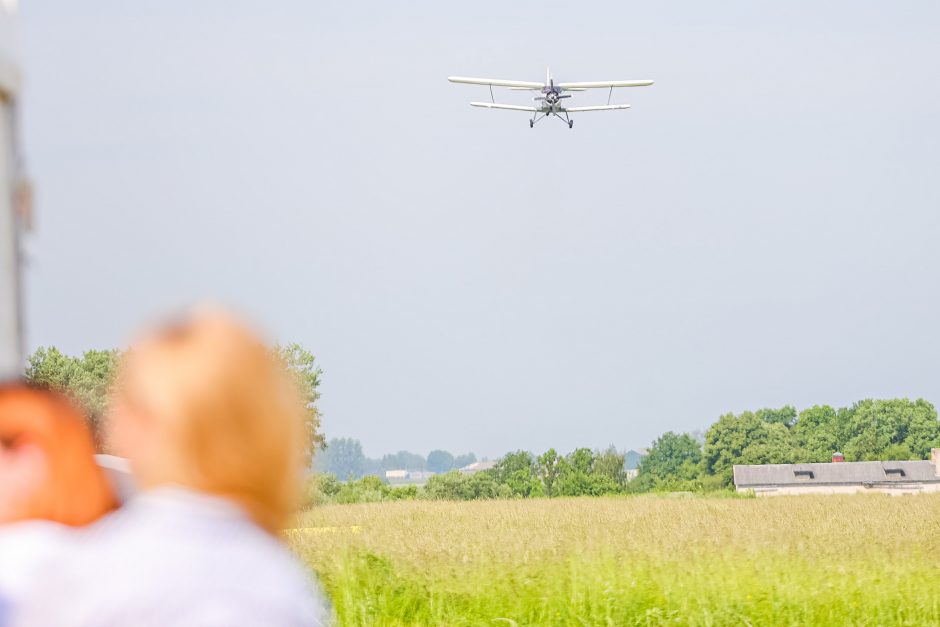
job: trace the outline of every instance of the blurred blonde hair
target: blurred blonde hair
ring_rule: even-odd
[[[7,514],[6,522],[31,519],[41,519],[74,526],[89,524],[116,507],[116,498],[104,472],[94,461],[94,442],[84,414],[63,394],[21,383],[0,384],[0,446],[12,449],[22,446],[34,446],[42,452],[46,469],[35,488],[30,490]]]
[[[115,435],[128,426],[125,421],[142,421],[145,432],[153,436],[148,454],[135,458],[134,451],[126,451],[141,488],[164,484],[177,484],[232,499],[241,505],[261,527],[276,534],[296,509],[303,455],[304,418],[302,401],[283,365],[251,330],[233,317],[218,310],[202,309],[182,320],[157,330],[132,347],[121,362],[116,389],[115,408],[109,428]]]

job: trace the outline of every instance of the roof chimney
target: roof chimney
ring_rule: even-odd
[[[842,453],[840,452],[834,452],[832,456],[832,463],[835,463],[844,462],[844,457]]]
[[[931,448],[931,460],[934,466],[935,470],[935,474],[940,478],[940,448]]]

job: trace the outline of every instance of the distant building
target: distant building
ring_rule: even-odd
[[[875,492],[896,495],[929,492],[940,492],[940,449],[931,449],[931,461],[890,461],[844,462],[841,453],[834,454],[832,463],[748,465],[734,465],[733,470],[735,487],[738,492],[752,491],[758,496],[802,494],[841,494],[867,492]]]
[[[634,470],[638,469],[640,463],[643,457],[648,456],[648,450],[643,448],[639,449],[627,451],[624,457],[625,461],[624,467],[626,471]]]
[[[628,468],[624,470],[624,476],[626,481],[630,481],[634,479],[638,476],[639,472],[639,468]]]
[[[485,470],[489,470],[495,467],[496,463],[495,461],[479,461],[470,464],[459,469],[459,472],[463,474],[474,474]]]
[[[436,473],[428,471],[412,471],[401,469],[395,470],[385,470],[385,478],[387,483],[398,485],[424,484],[430,477],[435,475]]]

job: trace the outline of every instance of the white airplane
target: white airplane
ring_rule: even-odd
[[[631,108],[629,104],[610,104],[613,88],[618,87],[639,87],[652,85],[654,81],[650,80],[578,82],[555,84],[551,72],[547,71],[545,83],[522,81],[452,76],[447,78],[450,82],[490,86],[491,102],[470,102],[472,106],[494,109],[500,109],[531,112],[534,116],[529,120],[530,128],[542,119],[554,116],[567,123],[570,129],[574,125],[568,114],[582,112],[615,110]],[[567,92],[583,91],[596,88],[610,90],[607,105],[575,107],[562,107],[562,99],[571,97]],[[538,91],[542,94],[532,99],[540,104],[536,106],[524,106],[496,103],[492,89],[494,87],[506,87],[512,90],[525,90]]]

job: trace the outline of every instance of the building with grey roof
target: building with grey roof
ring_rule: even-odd
[[[734,465],[733,470],[735,487],[738,492],[752,491],[758,496],[797,494],[824,494],[877,492],[895,495],[929,492],[940,492],[940,449],[932,449],[930,461],[889,461],[841,462],[841,454],[834,455],[834,461],[830,463],[748,465]]]

